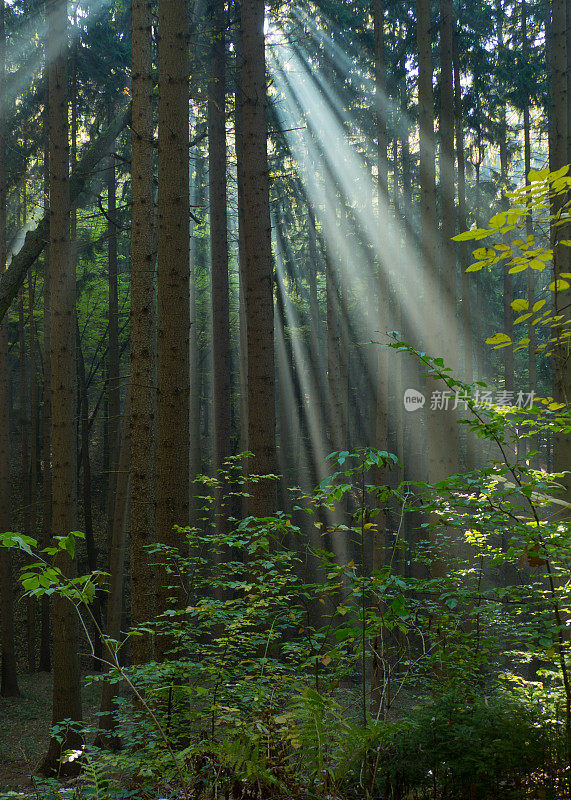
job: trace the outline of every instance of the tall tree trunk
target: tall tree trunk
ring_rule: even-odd
[[[241,78],[242,101],[244,212],[245,289],[248,361],[248,448],[255,456],[249,470],[261,475],[274,473],[276,462],[276,424],[274,364],[273,275],[269,202],[269,175],[268,171],[266,114],[267,104],[265,62],[264,22],[265,0],[241,0],[242,59]],[[274,510],[276,501],[275,483],[269,481],[260,481],[252,486],[250,509],[253,514],[266,514]]]
[[[107,172],[108,254],[108,333],[109,337],[108,356],[108,454],[109,470],[107,484],[107,525],[108,543],[110,543],[112,534],[115,502],[116,478],[119,444],[120,408],[119,320],[117,267],[117,237],[115,157],[112,153],[109,157]]]
[[[28,357],[26,339],[24,296],[25,286],[23,286],[20,293],[18,307],[18,323],[19,357],[20,372],[19,377],[19,407],[21,446],[21,481],[23,513],[22,512],[23,532],[26,536],[30,536],[32,531],[31,524],[30,439],[30,422],[32,409],[29,402],[28,387]],[[26,597],[26,645],[28,672],[34,672],[36,656],[35,650],[36,628],[36,599],[31,597]],[[19,227],[25,228],[27,221],[26,187],[24,178],[21,198]],[[25,163],[25,174],[28,172]]]
[[[51,367],[52,519],[53,534],[63,536],[76,529],[76,480],[75,391],[76,381],[75,358],[75,274],[70,256],[70,227],[69,146],[67,75],[67,4],[61,0],[50,0],[48,7],[48,31],[50,122],[50,283],[51,315]],[[53,599],[54,678],[52,721],[54,725],[65,719],[82,720],[78,642],[78,626],[75,608],[70,601],[60,596]],[[41,768],[44,773],[75,771],[76,766],[61,764],[60,759],[63,752],[81,745],[81,736],[64,730],[62,742],[53,737]],[[67,575],[74,575],[74,561],[67,553],[63,552],[57,557],[57,566]]]
[[[464,232],[467,228],[466,191],[466,176],[464,142],[462,93],[460,77],[460,68],[458,46],[458,31],[456,26],[453,26],[453,65],[454,87],[454,108],[456,151],[458,194],[458,229]],[[472,382],[474,374],[473,365],[473,336],[471,290],[472,285],[469,275],[465,272],[468,265],[468,246],[464,243],[460,243],[458,249],[461,274],[461,308],[460,317],[462,325],[463,377],[468,383]]]
[[[502,95],[500,99],[499,123],[500,181],[502,194],[508,190],[508,161],[507,138],[508,133],[506,100]],[[513,339],[513,310],[511,306],[513,299],[513,278],[506,266],[504,271],[503,284],[504,323],[503,331]],[[512,347],[504,347],[503,351],[504,363],[504,387],[506,391],[514,391],[514,355]],[[504,38],[504,7],[503,0],[498,0],[496,11],[497,17],[498,61],[501,66],[505,47]],[[502,199],[502,206],[504,210],[508,207],[508,199]]]
[[[29,485],[28,495],[29,501],[29,516],[30,528],[35,534],[38,514],[36,505],[37,499],[38,451],[38,392],[36,368],[36,328],[34,316],[35,294],[35,285],[36,277],[35,272],[28,277],[28,291],[27,295],[29,322],[29,387],[30,409],[30,446],[29,469],[27,477]],[[36,648],[38,605],[35,599],[33,608],[34,612],[34,668],[36,664]]]
[[[15,655],[11,550],[0,546],[0,567],[1,635],[0,646],[1,650],[0,695],[13,697],[20,695],[17,677],[17,667]],[[0,325],[0,532],[10,531],[10,432],[9,409],[9,383],[10,373],[8,359],[7,320],[1,320]],[[0,269],[5,270],[7,255],[6,230],[6,221],[7,179],[5,167],[6,145],[5,116],[0,114]],[[5,0],[0,0],[0,99],[4,100],[6,93],[5,67],[6,63]]]
[[[81,467],[83,475],[82,486],[84,521],[84,528],[88,566],[90,573],[98,568],[98,557],[94,534],[92,508],[91,461],[89,447],[89,401],[86,380],[85,364],[81,344],[79,328],[77,325],[76,330],[77,360],[80,419]],[[101,667],[102,643],[99,634],[96,630],[93,635],[94,660],[93,665],[94,671],[99,671]],[[101,594],[96,594],[92,604],[92,611],[97,627],[102,631],[102,609]]]
[[[242,38],[241,23],[235,25],[234,43],[235,55],[235,90],[234,95],[235,117],[235,136],[238,238],[238,271],[239,341],[240,352],[239,356],[240,374],[239,382],[240,390],[240,452],[245,453],[248,449],[248,347],[246,305],[246,261],[244,225],[244,180],[243,157],[243,114],[241,80],[242,62]],[[241,497],[241,516],[248,514],[248,498]],[[241,12],[241,0],[235,0],[236,17],[240,20]],[[242,462],[243,474],[247,473],[248,465],[247,460]]]
[[[44,273],[43,304],[43,374],[42,439],[42,515],[41,540],[43,548],[49,545],[51,539],[52,499],[51,438],[51,399],[50,395],[51,377],[51,349],[50,322],[51,310],[50,287],[50,250],[48,241],[45,248],[43,269]],[[45,594],[41,599],[41,624],[39,662],[38,667],[39,671],[49,672],[51,668],[50,629],[50,598]],[[44,192],[44,215],[46,215],[49,204],[49,88],[48,74],[46,69],[46,106],[43,114],[44,137],[45,135],[43,172]]]
[[[157,537],[160,542],[178,549],[183,545],[173,527],[177,525],[187,525],[189,520],[189,341],[190,318],[189,275],[189,145],[188,36],[187,23],[189,12],[187,0],[158,0],[159,34],[158,55],[159,95],[158,116],[159,134],[158,157],[158,248],[157,387]],[[169,586],[170,579],[163,568],[158,575],[158,611],[164,612],[173,593]],[[167,636],[157,641],[158,654],[163,656],[169,644]]]
[[[384,43],[384,0],[373,0],[373,10],[375,57],[376,117],[378,182],[377,186],[379,209],[378,227],[377,272],[378,324],[380,333],[390,327],[390,299],[387,295],[388,282],[382,257],[383,226],[388,223],[383,214],[388,208],[388,168],[386,122],[386,84]],[[377,382],[375,419],[375,446],[381,450],[388,450],[388,351],[380,346],[377,361]],[[373,570],[379,570],[386,562],[386,517],[383,503],[377,515],[373,541],[372,566]],[[374,713],[378,709],[382,698],[383,671],[382,648],[382,639],[380,635],[374,643],[374,651],[372,667],[371,698]],[[374,482],[379,486],[385,484],[385,470],[377,469]],[[398,192],[397,163],[395,156],[394,163],[395,184]]]
[[[527,335],[529,339],[528,350],[528,360],[529,392],[535,392],[537,384],[536,339],[536,329],[530,318],[527,328]],[[525,181],[527,181],[531,167],[531,149],[530,112],[531,100],[529,93],[524,102],[523,117],[524,147],[524,161]],[[522,0],[521,15],[521,34],[524,65],[529,57],[529,47],[527,25],[527,0]],[[533,308],[535,300],[535,270],[527,269],[527,291],[529,308]],[[533,220],[531,212],[526,218],[526,236],[533,236]],[[529,449],[536,450],[536,443],[529,441]]]
[[[190,474],[191,480],[190,489],[192,525],[198,524],[200,502],[198,498],[201,493],[200,487],[192,482],[202,471],[201,402],[201,373],[199,345],[198,317],[199,301],[197,287],[203,259],[202,239],[193,235],[194,227],[194,222],[191,218],[190,247],[190,267],[191,271],[190,294],[190,310],[191,318],[190,341]],[[192,181],[191,192],[192,204],[195,209],[204,207],[204,199],[205,161],[200,152],[197,152],[195,158],[195,169]]]
[[[155,586],[148,552],[144,549],[155,539],[156,455],[156,367],[155,352],[156,330],[155,305],[155,264],[156,232],[153,192],[153,151],[152,0],[132,0],[132,185],[130,385],[131,399],[130,432],[130,508],[131,620],[134,627],[155,616]],[[133,660],[136,665],[152,660],[152,638],[144,634],[133,638]]]
[[[345,447],[345,431],[343,425],[343,409],[340,347],[341,347],[340,303],[337,278],[329,244],[326,244],[326,303],[327,325],[327,370],[329,406],[328,410],[329,424],[329,447],[331,451],[339,451]]]
[[[11,550],[0,546],[0,599],[2,612],[0,616],[1,628],[1,656],[0,695],[6,697],[19,696],[15,649],[13,603],[13,582],[11,562]],[[9,377],[7,335],[7,321],[0,323],[0,532],[10,531],[9,509],[10,505],[9,489],[10,481],[9,395]],[[0,157],[0,263],[4,265],[6,260],[5,231],[5,196],[4,159]],[[0,0],[0,63],[4,63],[3,52],[3,26],[4,2]],[[3,150],[3,131],[0,135],[0,150]]]
[[[551,116],[550,167],[552,171],[562,167],[568,162],[568,139],[567,122],[568,118],[567,75],[568,59],[566,33],[567,10],[565,0],[551,0]],[[554,398],[559,402],[571,403],[571,359],[569,353],[569,339],[556,343],[553,361]],[[568,470],[571,462],[571,433],[557,435],[554,444],[554,470],[559,471]],[[553,227],[551,237],[551,242],[554,249],[554,280],[562,272],[566,272],[568,267],[568,248],[557,244],[562,229]],[[571,290],[555,292],[555,314],[563,314],[567,320],[570,316]],[[560,480],[566,489],[565,500],[571,501],[571,476],[567,474]],[[555,200],[551,213],[558,213],[560,206],[560,200]]]
[[[434,126],[433,71],[431,49],[431,39],[430,0],[416,0],[417,22],[418,74],[418,95],[420,179],[421,233],[423,264],[423,284],[434,279],[436,271],[434,253],[436,241],[436,188],[435,165]]]
[[[441,350],[447,364],[457,375],[459,370],[459,342],[457,336],[457,272],[455,246],[452,240],[455,232],[454,135],[453,45],[453,9],[452,0],[440,0],[440,107],[439,111],[440,149],[439,170],[440,174],[441,230],[440,296],[441,304],[441,326],[438,337]],[[437,480],[458,471],[458,427],[455,414],[451,411],[445,412],[436,430],[432,429],[432,455],[438,452],[439,466],[436,471]]]
[[[130,401],[129,393],[127,398],[120,440],[119,457],[117,463],[117,475],[109,565],[110,582],[107,607],[106,636],[117,642],[121,642],[121,625],[123,602],[124,570],[126,530],[126,524],[128,515],[130,430],[129,431]],[[116,725],[112,715],[116,684],[106,681],[103,685],[100,712],[99,728],[105,731],[112,731]],[[107,648],[103,655],[106,660],[105,671],[110,669],[109,663],[114,664],[114,653]],[[113,738],[110,743],[107,737],[103,737],[103,743],[117,744]]]
[[[226,173],[227,164],[226,147],[225,85],[226,77],[225,63],[226,55],[225,27],[226,23],[224,0],[215,0],[211,5],[211,33],[210,72],[208,98],[209,181],[210,221],[211,289],[213,366],[214,465],[216,470],[222,469],[224,461],[230,454],[230,419],[231,415],[230,376],[229,284],[228,271],[228,235]],[[216,513],[218,518],[221,513],[221,499],[218,494]]]

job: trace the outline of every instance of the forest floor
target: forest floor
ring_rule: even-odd
[[[53,676],[45,672],[19,675],[20,698],[0,698],[0,800],[10,791],[24,791],[31,787],[31,779],[47,749],[51,725],[51,713]],[[95,724],[99,708],[101,688],[98,682],[86,684],[82,681],[82,694],[84,721]]]

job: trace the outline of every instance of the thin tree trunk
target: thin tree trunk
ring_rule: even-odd
[[[239,323],[240,331],[239,335],[240,357],[240,449],[242,453],[248,451],[248,406],[247,357],[248,353],[247,340],[246,306],[245,293],[245,277],[246,261],[244,231],[244,191],[243,146],[242,99],[241,80],[242,58],[242,43],[241,24],[237,24],[235,28],[234,42],[235,58],[235,90],[234,94],[235,116],[235,143],[236,161],[238,240],[239,294]],[[241,0],[235,0],[236,16],[240,18],[240,10]],[[243,513],[247,513],[245,497],[242,501]]]
[[[97,570],[98,566],[98,557],[93,528],[91,466],[89,446],[89,401],[86,381],[85,366],[80,337],[79,326],[76,330],[80,417],[81,465],[83,476],[82,485],[84,520],[84,528],[88,566],[90,572]],[[93,665],[94,671],[99,671],[101,667],[101,640],[99,634],[95,632],[93,641],[94,649],[94,658]],[[97,593],[91,607],[98,628],[102,630],[102,609],[101,596]]]
[[[107,522],[108,544],[111,540],[113,525],[115,500],[116,478],[119,444],[120,408],[119,321],[117,267],[117,240],[115,156],[111,154],[108,161],[107,177],[108,247],[108,333],[109,337],[108,358],[108,454],[109,470],[107,484]]]
[[[560,168],[567,163],[568,151],[568,138],[567,123],[568,117],[567,72],[568,61],[566,33],[567,8],[565,0],[551,0],[551,122],[552,132],[550,144],[550,167],[552,171]],[[568,404],[571,402],[571,359],[569,353],[569,340],[564,340],[557,343],[553,360],[553,370],[554,396],[557,401]],[[571,462],[571,433],[557,435],[554,444],[554,470],[559,471],[568,470]],[[568,268],[568,247],[557,245],[561,228],[552,227],[551,243],[554,248],[554,280]],[[555,314],[563,314],[567,320],[570,316],[571,290],[555,292]],[[560,480],[566,489],[565,500],[571,501],[571,476],[567,474]],[[558,212],[561,200],[553,203],[552,214]]]
[[[117,464],[117,475],[109,565],[110,580],[107,607],[106,636],[120,643],[121,637],[121,624],[123,603],[124,569],[126,534],[126,525],[128,517],[129,481],[130,427],[129,423],[130,411],[130,399],[128,395],[125,409],[120,440],[119,458]],[[112,716],[116,684],[106,681],[103,685],[100,712],[99,727],[105,731],[113,731],[116,724]],[[109,662],[114,663],[114,654],[107,647],[103,657]],[[114,738],[110,743],[105,736],[104,742],[113,746],[117,744]],[[110,668],[107,663],[104,670],[108,672]]]
[[[38,392],[36,368],[36,329],[34,317],[35,291],[35,274],[30,274],[28,280],[29,347],[29,387],[30,409],[30,450],[28,479],[29,485],[28,495],[29,501],[29,514],[30,528],[35,534],[38,514],[36,506],[37,498],[38,450]],[[33,606],[34,614],[34,668],[36,663],[37,614],[38,604],[36,599]]]
[[[0,546],[0,567],[1,639],[0,643],[1,653],[0,695],[7,697],[20,696],[15,653],[11,553],[10,549]],[[0,321],[0,532],[10,531],[10,435],[9,404],[9,380],[10,374],[8,358],[7,321]],[[6,267],[7,248],[6,243],[6,222],[7,178],[5,168],[6,138],[4,115],[0,115],[0,268],[3,272]],[[0,99],[5,98],[6,82],[5,74],[6,60],[5,9],[5,0],[0,0]]]
[[[271,228],[269,206],[269,174],[268,169],[266,115],[267,108],[264,27],[265,0],[241,0],[242,59],[241,71],[243,148],[245,289],[248,357],[248,447],[255,455],[249,470],[261,475],[274,473],[276,462],[276,420],[275,397],[273,300],[273,271],[271,247]],[[250,508],[253,514],[266,514],[274,510],[276,502],[276,490],[274,481],[260,481],[252,486]]]
[[[51,398],[50,394],[51,378],[51,364],[50,321],[51,313],[50,290],[50,251],[48,242],[44,251],[43,326],[43,360],[44,370],[42,420],[42,515],[41,542],[43,547],[47,547],[51,540],[52,498],[51,439]],[[46,672],[51,672],[50,627],[50,598],[44,594],[41,599],[41,626],[38,670]],[[43,170],[45,215],[49,204],[49,156],[48,83],[46,70],[46,107],[44,111],[44,119],[45,141]]]
[[[225,67],[226,51],[225,32],[226,18],[223,0],[215,0],[211,5],[211,34],[210,73],[208,99],[209,183],[210,215],[211,293],[213,366],[214,470],[220,470],[230,453],[230,433],[231,409],[230,386],[230,352],[227,201],[226,180],[227,157],[226,153],[225,88],[226,72]],[[216,506],[217,518],[221,524],[221,498],[218,492]]]
[[[388,168],[386,122],[385,116],[387,112],[386,91],[384,21],[384,0],[373,0],[373,11],[375,56],[376,118],[378,183],[377,187],[379,208],[378,231],[379,236],[377,253],[378,257],[377,272],[378,322],[379,331],[383,332],[390,327],[390,299],[387,295],[388,281],[384,271],[385,265],[381,256],[382,252],[383,227],[387,222],[384,217],[384,212],[388,207]],[[379,348],[377,363],[377,390],[375,416],[375,445],[380,450],[388,450],[388,351],[384,348]],[[379,635],[373,643],[371,694],[371,701],[373,713],[377,712],[383,696],[382,689],[384,679],[383,672],[383,636]],[[384,504],[378,510],[373,540],[372,565],[373,571],[381,569],[386,562],[387,531]],[[384,469],[377,469],[374,482],[379,486],[384,485],[386,478]],[[394,162],[395,210],[398,193],[397,160],[395,152]]]
[[[23,286],[19,296],[18,315],[19,362],[20,367],[19,382],[19,407],[21,446],[21,478],[23,511],[22,515],[23,525],[23,532],[26,536],[30,536],[32,531],[31,524],[30,441],[30,417],[32,409],[29,403],[28,386],[28,357],[26,339],[24,296],[25,287]],[[36,600],[31,597],[26,597],[26,645],[28,672],[35,672],[36,606]],[[25,180],[22,188],[20,226],[24,228],[27,222],[26,193]]]
[[[131,413],[129,420],[130,436],[130,504],[131,620],[134,628],[155,616],[155,585],[149,555],[145,549],[155,538],[156,456],[156,377],[155,258],[156,234],[153,192],[153,151],[152,0],[132,0],[132,180],[130,381]],[[152,660],[153,649],[151,636],[144,635],[133,638],[133,660],[136,665]]]
[[[11,550],[0,546],[0,599],[2,610],[0,618],[1,624],[1,656],[0,695],[4,697],[14,697],[19,695],[15,649],[13,603],[13,584],[11,562]],[[9,510],[9,483],[10,461],[9,421],[9,386],[6,376],[8,369],[8,353],[6,323],[1,323],[0,328],[0,532],[10,531]],[[1,263],[5,263],[6,250],[5,245],[5,226],[4,179],[3,170],[0,165],[0,253]],[[0,1],[0,62],[3,63],[2,52],[4,2]],[[2,134],[0,134],[0,148],[2,148]]]
[[[458,48],[458,28],[453,26],[453,60],[455,127],[458,197],[458,225],[460,232],[467,230],[465,151],[464,138],[462,91],[460,77],[460,68]],[[472,285],[469,275],[465,272],[468,265],[468,246],[464,243],[460,243],[458,249],[461,274],[461,308],[460,317],[462,324],[463,375],[468,384],[472,382],[474,376],[473,353],[473,336],[471,290]]]
[[[193,235],[194,222],[191,218],[190,255],[191,276],[190,289],[190,310],[191,318],[190,341],[190,476],[191,517],[194,525],[198,523],[200,501],[197,499],[201,492],[200,486],[193,483],[194,478],[202,472],[201,402],[201,375],[198,321],[199,299],[197,289],[200,272],[204,266],[202,240],[198,237]],[[195,156],[195,169],[191,189],[192,206],[203,209],[204,203],[205,160],[198,151]]]
[[[340,306],[337,277],[335,273],[335,267],[328,245],[326,245],[326,293],[327,315],[327,366],[329,410],[329,449],[335,452],[343,449],[345,442],[345,432],[343,426],[343,412],[342,393],[341,362],[340,349],[341,345]]]
[[[528,351],[529,392],[535,392],[537,384],[536,339],[536,329],[530,318],[527,328],[527,335],[529,339]],[[531,168],[531,148],[530,111],[531,99],[529,95],[525,98],[523,115],[524,149],[524,162],[525,180],[527,181]],[[529,49],[527,25],[527,0],[522,0],[521,15],[521,33],[524,63],[527,63]],[[529,309],[533,308],[535,301],[535,270],[527,269],[527,290]],[[531,212],[526,218],[526,236],[533,236],[533,220]],[[536,442],[529,440],[529,449],[534,450],[537,446]]]
[[[499,133],[500,171],[500,183],[502,193],[508,190],[508,162],[507,139],[508,132],[507,121],[507,109],[505,100],[502,96],[500,103]],[[504,320],[503,331],[513,340],[513,310],[511,306],[513,299],[513,278],[509,271],[508,267],[504,267],[503,288]],[[512,346],[503,348],[504,368],[504,387],[506,391],[514,391],[514,355]],[[505,48],[503,24],[504,14],[503,0],[498,0],[496,12],[497,16],[498,60],[501,64],[502,54]],[[504,210],[508,207],[508,199],[502,199],[502,206]]]
[[[178,549],[182,546],[180,535],[173,530],[175,525],[186,526],[189,521],[189,347],[190,312],[189,279],[190,275],[188,223],[189,215],[189,166],[188,157],[189,137],[188,36],[187,23],[189,12],[187,0],[158,0],[159,31],[158,54],[159,94],[158,117],[159,134],[158,153],[158,257],[157,376],[157,539],[162,543]],[[163,568],[157,575],[159,613],[166,610],[174,591],[169,586],[171,579]],[[170,643],[169,638],[162,636],[156,643],[159,656],[163,656]]]
[[[67,4],[61,0],[51,0],[48,6],[48,32],[50,120],[50,280],[51,315],[51,414],[52,474],[52,523],[54,535],[65,536],[76,529],[76,491],[75,380],[75,276],[70,255],[70,209],[67,71]],[[65,719],[80,720],[82,716],[78,646],[78,625],[75,608],[69,600],[56,595],[53,602],[54,660],[54,680],[52,721],[54,725]],[[46,774],[76,771],[77,764],[61,764],[62,752],[81,746],[81,736],[68,730],[63,732],[63,741],[52,738],[41,769]],[[67,553],[63,552],[56,559],[57,566],[67,575],[74,575],[74,561]]]

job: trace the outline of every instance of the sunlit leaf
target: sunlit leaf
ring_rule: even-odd
[[[503,345],[510,344],[512,341],[510,337],[505,333],[499,332],[494,335],[486,340],[486,343],[492,345],[498,345],[502,344]]]
[[[565,280],[558,279],[550,284],[548,288],[552,291],[556,292],[563,291],[570,288],[571,284]]]

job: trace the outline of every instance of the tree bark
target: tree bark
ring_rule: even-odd
[[[42,513],[41,542],[43,547],[49,546],[51,538],[51,524],[52,510],[51,506],[52,486],[51,453],[51,400],[50,396],[51,374],[50,317],[51,313],[49,241],[44,249],[43,330],[43,379],[42,436]],[[45,594],[41,599],[41,626],[38,670],[46,672],[51,671],[50,624],[50,598]],[[44,136],[45,136],[43,173],[44,189],[44,215],[46,215],[49,204],[49,92],[47,69],[46,71],[46,106],[43,113]]]
[[[116,478],[119,444],[120,407],[119,321],[117,267],[116,175],[115,170],[115,158],[112,153],[109,157],[107,175],[108,251],[108,333],[109,337],[108,356],[108,429],[109,471],[107,485],[108,494],[107,503],[107,524],[108,544],[112,536],[115,501]]]
[[[186,526],[189,521],[189,381],[190,277],[188,224],[189,214],[189,100],[188,77],[189,64],[187,23],[189,10],[187,0],[159,0],[158,8],[159,30],[158,57],[159,90],[158,121],[159,138],[158,151],[158,246],[157,387],[157,537],[159,542],[177,549],[182,545],[179,534],[173,530],[175,525]],[[165,612],[173,592],[165,569],[158,571],[158,612]],[[169,646],[168,636],[157,640],[158,656],[164,655]]]
[[[453,26],[453,65],[454,87],[454,109],[455,129],[458,195],[458,227],[461,232],[467,230],[466,185],[465,150],[464,139],[462,91],[460,77],[460,68],[458,48],[458,28]],[[473,351],[473,338],[474,334],[472,320],[471,281],[469,275],[465,271],[468,265],[468,246],[464,243],[460,243],[458,249],[461,274],[461,306],[460,317],[462,324],[463,375],[468,384],[472,382],[474,376]]]
[[[0,546],[0,565],[1,639],[0,643],[1,651],[0,695],[7,697],[19,696],[15,650],[11,556],[11,550]],[[10,431],[9,408],[9,383],[10,373],[8,359],[7,321],[1,320],[0,325],[0,533],[10,530]],[[5,166],[6,138],[4,115],[0,115],[0,269],[4,272],[6,265],[6,221],[7,179]],[[4,99],[6,91],[5,67],[6,63],[5,0],[0,0],[0,98]]]
[[[155,539],[156,458],[156,370],[155,263],[156,231],[153,193],[152,14],[152,0],[133,0],[132,7],[132,184],[130,385],[131,398],[130,431],[130,504],[131,620],[134,628],[155,616],[155,583],[146,547]],[[133,660],[136,665],[152,660],[153,648],[151,636],[145,635],[133,638]]]
[[[275,473],[276,459],[276,411],[275,406],[273,272],[271,245],[271,228],[269,206],[269,183],[266,118],[267,103],[265,61],[264,20],[265,0],[241,0],[242,59],[241,78],[242,100],[244,207],[245,292],[248,357],[248,448],[255,455],[249,470],[262,475]],[[276,502],[276,490],[274,481],[260,481],[251,487],[250,511],[257,516],[273,512]]]
[[[568,139],[567,122],[568,118],[567,75],[568,56],[567,52],[566,29],[567,10],[565,0],[551,0],[551,114],[550,167],[552,171],[562,167],[567,163],[568,153]],[[559,402],[569,404],[571,400],[571,360],[569,354],[569,339],[557,343],[554,349],[553,368],[554,397]],[[571,462],[571,433],[557,435],[554,444],[554,471],[567,471]],[[558,234],[562,229],[553,227],[551,235],[551,243],[554,248],[554,280],[558,279],[560,273],[568,270],[568,248],[557,244]],[[571,290],[555,292],[555,314],[563,314],[567,320],[570,316]],[[567,474],[560,480],[566,490],[564,500],[571,500],[571,476]],[[560,200],[556,199],[553,205],[551,213],[557,213],[560,207]]]
[[[50,210],[49,221],[50,243],[51,357],[52,528],[54,535],[65,536],[76,529],[76,451],[75,420],[76,402],[75,335],[75,274],[70,256],[70,211],[67,40],[67,3],[61,0],[50,0],[48,7],[49,104],[50,135]],[[78,626],[76,612],[72,602],[56,594],[53,601],[54,677],[52,720],[54,725],[65,719],[80,720],[82,716],[78,643]],[[77,770],[76,764],[62,764],[61,757],[65,751],[81,745],[81,737],[70,731],[64,731],[62,742],[53,737],[40,770],[47,775]],[[74,561],[67,553],[61,551],[56,560],[57,566],[68,576],[74,575]]]
[[[227,208],[226,171],[227,166],[226,145],[225,85],[226,75],[225,65],[226,53],[225,30],[226,20],[223,0],[215,0],[211,5],[211,41],[208,107],[209,174],[212,331],[213,343],[214,466],[216,470],[222,469],[224,461],[230,454],[230,422],[231,410],[230,387],[230,349]],[[219,519],[221,499],[218,495],[216,513]]]
[[[527,335],[529,339],[528,350],[528,359],[529,391],[534,392],[537,387],[536,336],[536,329],[530,318],[527,328]],[[524,162],[525,180],[527,181],[531,167],[531,147],[530,114],[531,99],[528,92],[524,102],[523,117],[524,147]],[[527,0],[522,0],[521,15],[521,33],[524,65],[528,63],[529,47],[527,25]],[[535,270],[527,269],[527,291],[529,308],[533,308],[535,301]],[[532,212],[526,218],[526,236],[533,236],[533,223]],[[529,449],[536,450],[536,442],[529,442]]]
[[[106,635],[120,644],[123,601],[126,524],[128,518],[130,430],[129,420],[130,414],[130,398],[128,395],[124,415],[117,467],[117,475],[109,565],[110,580],[107,607]],[[103,683],[99,727],[105,731],[113,731],[115,723],[112,715],[116,684],[107,681]],[[114,665],[114,654],[106,646],[103,658]],[[103,743],[117,745],[115,739],[104,738]],[[107,672],[111,669],[108,662],[104,667]]]
[[[242,96],[241,81],[242,59],[242,39],[241,24],[237,24],[235,28],[234,44],[235,54],[235,90],[234,94],[235,116],[235,141],[237,197],[239,289],[239,342],[240,354],[239,358],[240,370],[240,452],[245,453],[248,449],[248,348],[246,310],[246,260],[244,230],[244,193]],[[247,498],[242,497],[241,502],[241,511],[243,517],[247,514]],[[236,15],[240,18],[241,0],[235,0]],[[247,471],[247,462],[243,461],[243,472]]]

